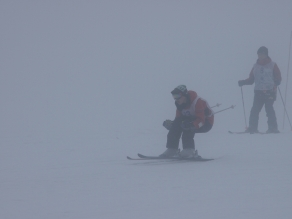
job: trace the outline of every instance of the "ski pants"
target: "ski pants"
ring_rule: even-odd
[[[255,91],[254,99],[252,108],[251,108],[249,120],[249,126],[250,130],[258,131],[258,126],[259,114],[263,106],[265,105],[266,116],[268,117],[268,128],[273,130],[278,128],[276,116],[273,105],[275,100],[275,95],[268,95],[261,92],[259,92]]]
[[[191,148],[195,148],[195,144],[194,139],[195,133],[204,133],[209,131],[210,129],[211,131],[212,126],[206,118],[205,123],[201,128],[200,128],[197,130],[192,130],[186,131],[181,128],[182,119],[176,118],[173,123],[171,128],[168,133],[167,138],[167,142],[166,146],[167,148],[178,149],[179,145],[180,138],[182,139],[182,143],[183,149]]]

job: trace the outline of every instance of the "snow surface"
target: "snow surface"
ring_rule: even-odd
[[[126,218],[153,219],[201,218],[208,219],[290,219],[292,215],[292,146],[292,136],[287,118],[283,129],[283,104],[279,95],[274,105],[281,133],[268,135],[230,135],[227,130],[241,131],[245,128],[244,113],[238,80],[247,78],[250,71],[257,58],[256,51],[261,46],[267,46],[271,57],[278,65],[282,73],[283,81],[280,88],[284,96],[285,90],[292,17],[292,4],[291,0],[199,1],[73,1],[21,1],[1,0],[0,5],[0,61],[0,215],[0,219],[50,219],[54,218],[87,219],[99,218],[106,219]],[[167,131],[162,127],[163,120],[174,118],[175,108],[170,92],[174,87],[183,83],[213,105],[223,103],[216,111],[236,104],[235,108],[216,114],[214,128],[208,133],[195,135],[196,146],[201,156],[216,159],[209,162],[130,161],[125,156],[137,157],[137,153],[156,155],[164,151]],[[253,86],[245,86],[243,90],[246,114],[248,118],[253,98]],[[287,111],[292,117],[291,89],[292,83],[288,80]],[[264,109],[260,114],[259,129],[266,132],[267,127]]]

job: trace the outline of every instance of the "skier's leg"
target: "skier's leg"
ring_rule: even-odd
[[[197,130],[183,131],[182,137],[182,141],[183,149],[180,154],[181,157],[193,157],[198,156],[198,152],[195,149],[195,143],[194,139],[195,133],[205,133],[212,129],[212,125],[207,118],[204,124],[201,128],[200,128]]]
[[[254,98],[253,105],[250,112],[249,123],[249,132],[254,132],[258,131],[258,126],[259,114],[264,104],[264,100],[262,96],[258,93],[255,93]]]
[[[276,116],[275,111],[273,106],[274,100],[272,99],[268,99],[265,101],[265,105],[266,115],[268,118],[268,122],[267,120],[268,126],[268,132],[278,132],[278,128]]]
[[[194,138],[195,132],[191,130],[187,131],[183,131],[182,137],[182,141],[183,149],[180,153],[179,156],[185,158],[190,157],[194,157],[196,156],[195,145]]]
[[[178,149],[179,145],[179,141],[182,133],[181,124],[181,119],[175,119],[173,122],[172,126],[168,133],[167,138],[167,140],[166,147],[170,149]]]
[[[181,125],[180,127],[181,121],[180,119],[175,119],[172,124],[167,136],[167,140],[166,147],[167,147],[166,151],[159,155],[161,157],[172,157],[178,154],[179,152],[178,148],[179,146],[179,142],[182,132]]]
[[[195,132],[191,130],[187,131],[183,131],[182,138],[182,143],[183,149],[188,149],[186,148],[193,149],[195,148],[195,144],[194,140]]]
[[[206,118],[205,123],[202,127],[197,130],[191,131],[184,131],[182,135],[182,140],[183,148],[195,148],[195,144],[194,139],[195,133],[205,133],[212,129],[212,125]]]

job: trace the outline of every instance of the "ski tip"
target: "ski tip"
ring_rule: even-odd
[[[137,153],[138,157],[143,158],[147,157],[146,156],[139,153],[138,154]]]

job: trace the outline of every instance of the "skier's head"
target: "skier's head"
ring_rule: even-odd
[[[268,56],[268,48],[264,46],[261,46],[257,51],[258,56],[260,54],[262,54]]]
[[[188,92],[188,91],[185,85],[181,85],[177,86],[172,92],[171,90],[171,93],[175,101],[180,104],[185,102]]]
[[[264,46],[263,46],[259,48],[257,52],[259,62],[260,61],[261,61],[265,60],[268,56],[268,49]]]

